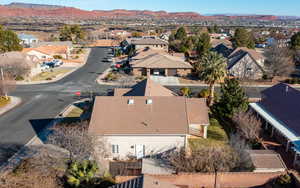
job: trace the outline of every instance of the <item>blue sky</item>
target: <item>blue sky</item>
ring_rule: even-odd
[[[201,14],[228,13],[247,14],[264,14],[283,15],[300,16],[300,1],[298,0],[179,0],[181,1],[175,0],[117,0],[0,0],[0,4],[5,4],[16,1],[21,2],[29,3],[52,4],[71,6],[83,9],[90,10],[96,10],[94,9],[103,10],[120,9],[124,9],[153,10],[164,10],[173,12],[176,11],[191,11],[198,12]]]

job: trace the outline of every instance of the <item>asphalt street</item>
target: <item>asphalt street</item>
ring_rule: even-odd
[[[102,59],[107,56],[108,50],[105,48],[93,48],[89,56],[86,64],[82,67],[59,81],[53,83],[33,85],[23,85],[17,86],[16,90],[11,95],[22,98],[22,104],[16,108],[1,116],[0,117],[0,155],[1,153],[1,147],[22,146],[29,141],[61,112],[65,108],[70,104],[79,98],[75,96],[75,92],[80,91],[83,93],[95,93],[98,95],[104,95],[114,87],[110,86],[98,85],[95,80],[101,74],[109,67],[109,63],[103,63]],[[245,88],[249,97],[259,97],[259,93],[263,88],[252,88]],[[206,87],[189,87],[196,93]],[[180,87],[168,87],[174,90],[179,90]]]

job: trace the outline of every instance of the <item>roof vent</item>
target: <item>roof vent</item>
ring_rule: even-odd
[[[286,92],[290,91],[289,90],[289,87],[287,85],[286,87]]]
[[[147,99],[146,102],[146,104],[152,104],[153,102],[153,100],[151,99]]]
[[[134,99],[129,99],[128,102],[129,106],[130,105],[134,104]]]

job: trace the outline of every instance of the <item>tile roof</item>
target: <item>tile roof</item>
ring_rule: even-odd
[[[25,52],[26,53],[33,50],[49,55],[51,55],[66,54],[68,51],[68,46],[39,46],[41,47],[33,48],[24,48],[22,52]]]
[[[131,89],[127,88],[117,88],[113,91],[115,92],[114,95],[117,96],[176,96],[176,93],[168,89],[148,78],[149,79],[146,79],[133,86],[132,87]]]
[[[147,56],[148,57],[136,61],[132,66],[132,68],[182,68],[191,69],[193,68],[189,63],[185,61],[180,58],[171,56],[170,55],[160,54],[156,53],[158,54],[154,54]]]
[[[148,38],[130,38],[132,39],[127,39],[127,41],[129,44],[138,45],[167,45],[168,43],[160,39]]]
[[[188,134],[188,126],[190,123],[194,124],[207,125],[209,124],[208,115],[208,110],[205,99],[189,99],[189,98],[173,96],[169,97],[162,96],[156,97],[148,97],[144,96],[138,97],[137,96],[131,97],[113,97],[99,96],[101,97],[96,97],[92,116],[89,129],[89,133],[96,135],[107,135],[130,134]],[[145,104],[149,99],[153,100],[151,104]],[[133,104],[128,104],[131,99]]]
[[[29,46],[32,48],[37,48],[41,46],[65,46],[72,47],[73,45],[72,41],[57,41],[49,42],[39,41],[41,42],[34,43]]]
[[[262,107],[263,107],[263,109],[267,111],[278,120],[282,122],[290,130],[297,136],[300,137],[300,112],[299,108],[300,104],[300,91],[299,91],[284,83],[281,83],[269,88],[262,91],[262,100],[257,104]]]

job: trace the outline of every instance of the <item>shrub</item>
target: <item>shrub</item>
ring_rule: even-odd
[[[110,72],[105,78],[106,81],[113,81],[117,80],[118,76],[114,73]]]
[[[198,97],[203,98],[208,98],[210,94],[210,91],[207,89],[203,89],[199,92]]]
[[[292,184],[292,177],[291,179],[290,175],[286,174],[284,175],[282,175],[277,178],[273,183],[274,187],[282,188],[286,188],[293,187]]]
[[[285,80],[285,83],[292,84],[300,84],[300,78],[293,78]]]
[[[5,96],[0,96],[0,107],[2,107],[10,103],[11,99],[10,97],[6,98]]]
[[[53,78],[50,77],[46,78],[46,80],[53,80],[51,79]]]
[[[60,55],[54,55],[53,58],[56,59],[62,59],[62,56]]]
[[[16,81],[20,81],[24,80],[24,77],[19,75],[15,78]]]

